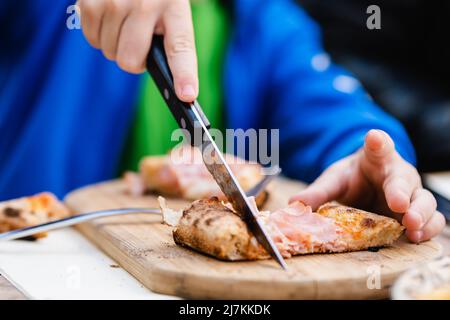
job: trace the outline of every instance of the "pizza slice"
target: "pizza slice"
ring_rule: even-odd
[[[213,197],[217,197],[221,200],[225,200],[225,197],[204,164],[199,149],[188,146],[182,146],[172,150],[169,155],[163,156],[151,156],[143,158],[140,164],[139,174],[129,172],[125,174],[125,179],[129,193],[136,195],[141,195],[147,191],[155,192],[167,196],[181,198],[189,200],[206,199]],[[252,162],[247,162],[239,158],[226,154],[226,160],[244,190],[248,191],[264,178],[262,168],[259,164]],[[267,199],[267,192],[263,192],[258,197],[256,201],[259,206]]]
[[[32,226],[67,217],[70,215],[69,211],[53,194],[46,192],[31,196],[0,202],[0,232],[5,232],[13,230]],[[31,237],[31,239],[35,239],[45,237],[47,233],[41,233]]]
[[[282,255],[286,258],[296,255],[316,253],[333,253],[364,250],[374,247],[381,247],[390,245],[401,236],[404,228],[394,219],[361,210],[340,205],[336,203],[328,203],[319,208],[318,212],[312,212],[311,207],[307,206],[300,202],[295,202],[287,207],[271,212],[263,211],[259,213],[259,218],[274,241]],[[192,203],[190,207],[182,211],[175,211],[167,208],[164,201],[160,198],[160,205],[164,216],[164,220],[174,226],[173,235],[175,242],[180,245],[189,247],[223,260],[253,260],[270,258],[266,252],[247,228],[246,224],[239,218],[229,204],[221,201],[217,197],[206,200],[199,200]]]

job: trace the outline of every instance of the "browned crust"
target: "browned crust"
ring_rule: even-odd
[[[267,190],[264,190],[258,194],[255,198],[255,201],[256,205],[258,208],[259,209],[263,208],[264,204],[266,203],[268,199],[270,194],[269,193]]]
[[[184,210],[178,226],[173,232],[174,239],[177,244],[189,247],[220,259],[233,261],[238,260],[250,260],[265,259],[269,257],[263,248],[259,245],[243,221],[227,207],[216,198],[195,201],[190,207]],[[314,246],[309,253],[343,252],[365,250],[372,247],[380,247],[390,245],[399,238],[404,229],[396,220],[383,216],[333,203],[328,203],[319,208],[318,213],[334,220],[335,224],[344,232],[339,234],[339,245],[333,248],[324,245]]]
[[[325,204],[320,207],[317,212],[326,217],[333,219],[335,223],[345,231],[341,236],[342,240],[345,241],[346,247],[345,251],[353,251],[364,250],[371,247],[378,247],[389,246],[401,236],[405,228],[394,219],[355,208],[344,206],[334,202]]]
[[[173,232],[174,239],[177,244],[189,247],[223,260],[251,260],[267,258],[267,255],[264,250],[257,242],[245,224],[234,212],[224,205],[216,198],[212,198],[208,200],[200,200],[193,202],[189,208],[185,209],[178,225]]]

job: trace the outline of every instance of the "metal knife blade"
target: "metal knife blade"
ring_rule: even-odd
[[[210,126],[208,121],[197,101],[190,104],[183,102],[176,97],[172,75],[168,66],[167,58],[165,54],[163,39],[161,36],[155,36],[152,41],[152,45],[147,60],[147,68],[175,119],[181,128],[187,130],[190,136],[187,138],[193,146],[199,147],[202,152],[203,160],[206,166],[224,193],[233,205],[258,241],[273,258],[286,270],[287,266],[276,246],[258,219],[258,215],[255,209],[249,201],[233,173],[232,173],[221,152],[214,141],[208,130]],[[200,130],[201,139],[196,139],[199,134]]]
[[[210,134],[200,115],[195,111],[200,107],[196,101],[196,107],[193,109],[199,123],[204,130],[203,144],[201,146],[202,157],[206,167],[220,187],[223,192],[249,228],[258,241],[275,260],[281,265],[283,269],[287,270],[287,266],[284,260],[276,246],[266,231],[258,218],[258,214],[253,206],[249,201],[245,193],[227,163],[223,155]]]

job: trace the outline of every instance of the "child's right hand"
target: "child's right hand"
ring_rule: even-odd
[[[119,67],[130,73],[142,73],[145,69],[145,61],[151,45],[153,33],[165,34],[165,47],[170,67],[174,77],[175,88],[178,96],[182,101],[189,102],[195,100],[198,94],[198,86],[197,63],[191,14],[189,0],[78,0],[77,4],[79,7],[83,32],[88,41],[93,47],[101,49],[106,58],[116,61]]]

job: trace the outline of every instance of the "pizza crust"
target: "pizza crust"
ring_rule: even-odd
[[[51,193],[45,192],[31,196],[0,202],[0,232],[6,232],[18,229],[32,226],[68,217],[70,214],[69,210]],[[46,233],[41,233],[33,236],[30,238],[40,238],[46,236]]]
[[[227,206],[221,202],[218,198],[212,198],[208,200],[198,200],[192,203],[191,206],[184,210],[178,225],[173,231],[173,235],[175,243],[192,248],[196,250],[210,255],[223,260],[252,260],[268,258],[269,256],[247,228],[246,224]]]
[[[346,244],[346,251],[351,251],[364,250],[371,247],[382,247],[391,245],[399,238],[405,229],[400,223],[394,219],[362,210],[341,205],[335,202],[322,205],[317,212],[323,216],[333,219],[336,225],[344,230],[342,237]]]

